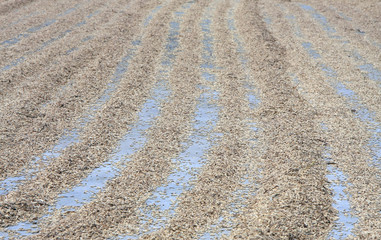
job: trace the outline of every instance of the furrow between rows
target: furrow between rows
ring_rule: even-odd
[[[0,61],[1,64],[0,69],[0,73],[3,74],[19,64],[21,64],[29,58],[34,57],[44,50],[50,45],[63,38],[68,35],[72,35],[76,28],[80,28],[86,24],[86,20],[91,18],[103,11],[109,7],[101,1],[97,2],[92,2],[92,4],[88,6],[81,6],[82,8],[78,9],[71,15],[60,21],[55,25],[47,29],[35,30],[33,35],[29,34],[27,39],[14,39],[13,41],[7,40],[8,45],[4,44],[6,46],[5,49],[0,50],[1,54]],[[118,5],[115,2],[114,5]]]
[[[13,231],[18,230],[17,226],[21,227],[25,230],[27,225],[29,229],[35,232],[39,232],[38,224],[50,222],[54,215],[63,215],[69,212],[72,212],[91,201],[98,192],[102,191],[107,182],[117,177],[124,165],[128,163],[129,157],[143,147],[146,141],[145,133],[151,126],[160,113],[159,108],[167,99],[170,93],[167,88],[166,76],[170,70],[174,48],[170,47],[177,43],[170,40],[176,36],[173,36],[176,26],[176,22],[171,22],[171,28],[166,47],[165,57],[162,61],[163,69],[159,71],[158,81],[151,93],[152,98],[147,99],[141,110],[137,121],[122,139],[116,149],[115,153],[111,154],[108,161],[104,162],[100,167],[95,169],[90,173],[80,183],[68,190],[63,191],[58,197],[55,205],[49,207],[48,213],[33,223],[29,222],[24,222],[8,228]],[[151,15],[145,19],[151,20],[154,17]],[[144,24],[148,25],[150,21],[144,21]],[[161,8],[160,5],[155,11]],[[127,59],[131,59],[130,55]]]
[[[149,159],[143,156],[143,160],[136,160],[134,160],[140,156],[135,156],[131,162],[132,167],[130,164],[126,164],[127,170],[122,170],[121,172],[121,176],[112,181],[113,183],[121,181],[125,184],[130,182],[128,181],[122,181],[122,179],[128,177],[126,178],[134,177],[128,170],[130,168],[134,168],[131,170],[138,170],[136,164],[144,164],[144,167],[147,167],[153,164],[148,162],[143,163],[141,161],[146,160],[151,161],[153,152],[157,152],[159,149],[162,150],[164,146],[171,146],[165,141],[177,141],[178,133],[183,132],[173,129],[179,127],[184,123],[179,122],[179,124],[171,125],[174,123],[171,121],[164,121],[160,120],[160,116],[158,122],[162,123],[153,129],[153,133],[148,135],[158,136],[155,138],[148,138],[148,141],[144,147],[145,148],[141,150],[136,154],[142,153],[151,155]],[[174,11],[181,2],[173,2],[167,7],[163,7],[163,10],[159,11],[157,18],[153,18],[154,30],[155,28],[154,34],[146,35],[146,37],[142,39],[142,50],[148,53],[156,52],[160,49],[154,49],[159,47],[165,45],[159,42],[158,35],[162,37],[165,32],[163,29],[163,24],[165,23],[169,24],[171,14],[168,14],[168,11]],[[61,227],[67,223],[73,223],[73,217],[75,222],[80,220],[77,216],[86,216],[80,213],[88,210],[87,207],[95,207],[95,210],[99,211],[99,209],[106,210],[106,209],[98,204],[108,204],[103,201],[99,202],[96,200],[91,203],[86,205],[80,209],[78,213],[67,213],[67,218],[63,218],[60,225],[58,219],[56,223],[58,223],[51,226],[47,223],[46,227],[51,230],[47,231],[42,230],[43,234],[41,235],[49,238],[50,234],[52,234],[51,229],[54,232],[57,227]],[[176,94],[176,101],[174,102],[170,100],[170,106],[163,106],[162,112],[164,112],[159,116],[165,115],[166,119],[167,118],[174,115],[173,112],[167,112],[170,110],[178,112],[177,117],[178,115],[178,121],[183,121],[182,120],[184,116],[180,112],[182,110],[187,111],[186,109],[174,108],[174,104],[178,106],[183,96],[182,94]],[[110,205],[114,201],[120,202],[120,198],[116,195],[114,199],[115,194],[114,189],[109,190],[110,185],[105,192],[99,194],[98,198],[109,198],[111,192],[113,197],[108,202]],[[88,228],[92,229],[94,228],[93,224],[88,224],[93,221],[84,221],[79,224],[68,225],[69,227],[80,228]],[[118,226],[117,222],[123,223],[124,218],[128,218],[128,215],[123,216],[123,215],[118,214],[113,216],[114,224],[113,229],[117,228]],[[100,213],[99,217],[106,218],[102,222],[102,229],[107,228],[110,224],[108,217],[103,215]],[[146,58],[151,58],[155,55],[148,56],[145,54],[142,55],[140,54],[136,56],[140,59],[142,64],[149,60]],[[112,231],[100,232],[99,225],[97,230],[93,232],[94,236],[98,236],[98,234],[112,234],[110,235],[116,234]],[[80,234],[80,232],[71,231],[69,231],[60,233],[66,236],[71,236],[71,234]],[[162,143],[156,151],[152,149],[161,139]],[[171,154],[171,151],[175,151],[175,149],[168,149],[168,152],[163,152],[165,158],[165,154]],[[172,139],[167,139],[168,135],[175,133]],[[160,67],[158,67],[156,72],[160,73]],[[144,79],[144,76],[139,76],[138,79]],[[152,77],[146,82],[152,82]],[[182,90],[177,88],[176,92],[180,91],[181,93]],[[115,211],[120,210],[119,206]],[[185,107],[190,107],[185,103]],[[123,189],[123,185],[118,187]],[[137,184],[136,182],[132,182],[132,184]],[[157,19],[161,19],[160,23]],[[167,62],[163,62],[164,66]],[[159,66],[162,63],[158,62]],[[38,239],[42,236],[37,236]],[[169,131],[166,133],[163,131]],[[150,187],[149,185],[144,187]],[[141,191],[145,191],[142,188]],[[121,195],[124,192],[120,192]],[[163,22],[164,18],[166,20]]]
[[[99,112],[93,116],[94,120],[85,125],[78,142],[73,141],[71,145],[64,149],[58,157],[48,156],[47,163],[42,165],[43,168],[35,173],[32,179],[20,186],[17,191],[9,193],[7,196],[1,196],[2,205],[1,212],[5,216],[2,220],[2,226],[6,226],[22,219],[31,219],[30,214],[41,214],[56,196],[56,195],[67,187],[77,184],[79,180],[104,161],[111,152],[112,148],[127,130],[136,118],[136,112],[142,105],[148,93],[149,87],[154,82],[137,80],[150,78],[154,67],[146,64],[146,61],[154,61],[156,57],[154,49],[150,49],[146,41],[139,52],[132,62],[129,68],[127,59],[122,60],[123,64],[116,69],[116,76],[112,79],[110,88],[108,92],[106,90],[104,98],[100,98],[99,101],[103,102],[103,106],[98,106]],[[161,38],[152,36],[152,31],[155,31],[155,25],[149,25],[146,29],[142,29],[144,34],[143,37],[148,35],[160,44]],[[142,14],[150,9],[150,5],[141,4],[148,9],[140,10],[138,6],[130,10]],[[41,189],[35,194],[28,194],[28,192],[33,192],[37,189]],[[128,75],[124,74],[127,69],[131,72]],[[20,206],[29,206],[22,209]],[[162,17],[162,13],[156,17]],[[116,91],[113,94],[110,90]],[[42,200],[37,202],[36,199]],[[16,206],[15,208],[8,206]]]
[[[6,14],[0,16],[1,34],[5,34],[0,39],[5,40],[4,36],[8,35],[11,37],[33,26],[39,25],[51,17],[55,16],[64,9],[72,8],[79,1],[66,1],[62,3],[57,3],[46,2],[42,0],[37,0],[39,1],[34,1],[30,4],[26,6],[16,7]],[[51,10],[49,11],[44,11],[43,8]]]
[[[1,182],[0,188],[1,189],[0,196],[16,189],[17,186],[22,183],[23,180],[33,177],[40,169],[42,164],[49,164],[47,160],[51,161],[60,156],[61,152],[63,151],[69,146],[79,142],[80,135],[87,124],[94,120],[97,113],[110,98],[117,89],[123,76],[128,70],[129,63],[136,53],[141,41],[141,36],[137,36],[131,43],[132,48],[128,52],[120,61],[117,66],[109,84],[102,94],[84,113],[81,118],[77,120],[76,128],[71,131],[66,131],[65,133],[51,151],[47,151],[40,157],[36,157],[33,161],[19,176],[7,178]],[[160,5],[152,10],[148,17],[143,22],[152,17],[162,6]]]
[[[219,93],[214,101],[220,106],[215,132],[222,134],[218,138],[214,137],[216,142],[211,147],[206,156],[206,162],[196,171],[198,174],[188,191],[183,193],[176,202],[177,207],[172,218],[163,229],[145,237],[150,239],[159,236],[166,238],[174,238],[178,235],[188,239],[200,237],[208,230],[208,226],[217,222],[223,212],[234,204],[233,196],[235,191],[241,187],[241,182],[247,173],[247,164],[249,164],[248,152],[249,144],[245,141],[249,127],[246,124],[247,114],[249,105],[244,87],[244,76],[241,71],[240,64],[233,37],[229,31],[226,19],[230,4],[229,1],[214,1],[211,6],[212,10],[206,9],[204,22],[210,25],[211,36],[207,38],[212,40],[213,45],[210,54],[212,58],[202,65],[210,69],[202,74],[215,82],[212,87]],[[208,17],[210,13],[214,14]]]
[[[290,73],[297,73],[293,76],[298,81],[294,81],[295,87],[299,89],[302,94],[319,113],[320,122],[324,124],[326,139],[326,154],[330,159],[327,163],[327,167],[330,172],[327,176],[331,183],[334,193],[334,207],[338,210],[337,214],[338,218],[332,225],[329,237],[343,238],[352,234],[359,238],[363,237],[370,238],[377,235],[378,223],[375,219],[379,218],[376,210],[379,203],[379,170],[372,166],[375,159],[369,152],[367,146],[373,135],[360,120],[366,115],[367,110],[362,109],[361,101],[354,105],[350,96],[344,93],[349,91],[344,88],[336,88],[339,84],[336,73],[325,62],[315,63],[322,60],[315,53],[312,43],[307,50],[301,43],[310,41],[304,38],[305,34],[295,23],[294,18],[283,9],[281,13],[272,12],[273,16],[284,14],[272,27],[278,38],[287,48],[289,61],[291,64]],[[337,195],[341,187],[334,184],[342,184],[346,189],[347,200],[338,199]],[[346,219],[342,217],[348,209],[359,221],[350,218]],[[345,227],[341,229],[340,224],[344,224],[348,221]],[[350,207],[343,209],[348,202]],[[347,179],[341,180],[340,174]],[[272,5],[266,6],[269,10]]]
[[[0,14],[8,14],[6,13],[10,12],[15,9],[22,7],[26,5],[26,6],[34,2],[36,0],[28,0],[24,1],[18,0],[11,0],[7,1],[4,1],[0,6]]]
[[[376,49],[378,53],[381,49],[381,42],[380,40],[381,32],[379,28],[380,24],[378,20],[380,16],[381,8],[380,4],[375,1],[365,1],[360,3],[354,8],[344,1],[326,2],[328,1],[317,1],[307,2],[311,4],[319,10],[333,23],[340,32],[354,40],[359,44],[369,47],[368,49],[369,53]]]
[[[266,143],[264,153],[258,161],[262,162],[263,169],[261,175],[260,188],[255,196],[251,197],[248,205],[239,216],[240,225],[233,229],[231,237],[247,238],[251,237],[264,238],[293,238],[308,239],[312,236],[319,238],[325,235],[329,230],[330,224],[334,218],[332,203],[328,184],[325,180],[326,170],[322,156],[324,147],[317,119],[317,112],[299,94],[295,88],[291,85],[287,71],[290,66],[286,58],[286,50],[267,28],[259,9],[258,2],[242,1],[239,8],[240,13],[237,17],[237,26],[248,49],[249,61],[252,70],[258,80],[258,85],[261,90],[261,103],[259,107],[258,116],[263,127],[263,131],[258,141]]]
[[[304,44],[312,44],[316,52],[315,57],[322,57],[337,72],[340,77],[340,81],[351,90],[356,92],[364,103],[373,111],[377,114],[381,111],[380,107],[377,103],[381,101],[381,74],[379,61],[377,56],[381,56],[381,50],[378,55],[376,51],[367,52],[362,50],[369,48],[364,44],[359,44],[351,39],[347,39],[337,31],[323,15],[308,5],[294,6],[290,5],[290,14],[295,14],[297,19],[296,24],[300,27],[303,32],[304,38],[310,40]],[[377,57],[369,60],[369,56],[375,56]],[[319,21],[315,18],[324,19]],[[376,117],[380,119],[381,115]],[[331,31],[325,29],[331,29]]]
[[[303,29],[299,34],[299,39],[302,43],[301,44],[310,56],[311,58],[316,60],[319,69],[324,73],[328,83],[336,92],[346,100],[348,107],[350,107],[355,116],[359,118],[364,123],[371,135],[368,147],[372,153],[373,157],[373,165],[380,167],[380,159],[381,157],[379,153],[381,148],[381,134],[380,136],[381,127],[379,120],[379,108],[370,108],[367,106],[378,106],[374,102],[378,102],[379,96],[379,90],[373,91],[368,88],[365,90],[360,90],[360,88],[347,88],[347,82],[343,82],[343,79],[351,78],[354,75],[348,75],[347,71],[340,70],[336,71],[336,68],[332,67],[332,66],[335,61],[322,57],[325,52],[321,51],[322,55],[318,53],[315,46],[315,42],[310,40],[316,39],[316,36],[305,36],[307,31],[303,28]],[[361,82],[362,86],[370,85],[368,81],[367,83]],[[299,28],[297,23],[293,22],[293,24],[296,24],[296,28]],[[372,98],[372,102],[365,101]],[[368,96],[364,101],[363,96]],[[329,50],[329,47],[324,48]],[[338,58],[337,54],[334,55]],[[344,62],[342,59],[340,62]],[[355,82],[359,82],[357,79]]]
[[[154,125],[148,130],[147,140],[142,149],[134,154],[131,159],[121,171],[118,177],[109,182],[104,192],[99,193],[95,200],[65,218],[59,219],[58,223],[43,230],[42,236],[46,237],[59,233],[62,226],[68,230],[59,234],[69,236],[73,235],[85,237],[80,232],[72,229],[86,229],[92,238],[112,236],[118,233],[130,233],[138,230],[139,222],[136,217],[140,206],[146,198],[149,191],[163,183],[164,177],[171,168],[170,159],[177,155],[180,149],[180,143],[186,137],[190,119],[189,119],[194,107],[194,99],[193,95],[196,88],[195,82],[197,78],[189,64],[193,65],[194,57],[180,53],[179,57],[175,51],[174,56],[168,52],[167,47],[177,46],[169,44],[163,47],[167,50],[162,52],[163,59],[157,63],[156,72],[160,73],[164,66],[167,66],[169,58],[171,63],[175,58],[182,60],[174,65],[172,73],[168,73],[171,95],[167,102],[162,105],[159,115]],[[169,24],[170,17],[178,12],[181,2],[171,4],[173,14],[167,13],[164,23],[162,15],[161,22],[154,21],[157,26],[157,33],[163,34],[163,24],[175,25],[173,21]],[[194,19],[189,16],[184,22],[186,31],[181,30],[180,36],[191,29],[187,29]],[[184,78],[183,74],[189,74],[186,83],[181,84],[181,80]],[[185,49],[189,55],[188,47],[194,51],[194,45],[190,45]],[[180,51],[184,48],[180,37]],[[153,46],[158,46],[147,39]]]
[[[3,153],[1,159],[4,164],[1,168],[1,173],[3,177],[13,174],[13,176],[34,157],[38,157],[45,152],[50,150],[58,140],[65,132],[75,131],[77,121],[97,100],[109,88],[108,84],[113,85],[114,80],[110,78],[114,71],[122,71],[124,67],[117,67],[118,61],[125,55],[129,54],[129,49],[134,48],[133,38],[142,27],[139,23],[150,8],[155,8],[152,2],[146,2],[134,1],[125,14],[119,15],[120,19],[115,19],[106,25],[102,34],[88,42],[81,51],[74,52],[74,56],[66,58],[62,65],[56,65],[52,71],[43,72],[36,79],[36,86],[28,88],[24,99],[14,96],[12,103],[4,106],[1,113],[2,143],[0,147]],[[65,90],[65,94],[54,96],[54,89],[66,84],[68,86]],[[114,27],[106,28],[110,24]],[[53,104],[48,104],[50,99]],[[18,91],[24,92],[20,88]],[[142,11],[138,9],[147,9]]]
[[[58,4],[48,4],[44,7],[51,9],[51,12],[47,12],[49,16],[39,16],[39,18],[34,18],[30,25],[22,26],[21,25],[22,29],[11,29],[7,31],[2,31],[1,34],[0,50],[3,51],[8,48],[12,47],[17,44],[31,37],[35,37],[41,34],[39,33],[47,30],[45,29],[50,29],[54,26],[62,21],[70,21],[70,18],[66,18],[72,15],[75,15],[77,11],[81,11],[85,7],[89,7],[89,1],[83,2],[82,3],[74,2],[69,1],[69,2]],[[9,17],[8,21],[11,19]]]
[[[202,234],[199,239],[215,239],[228,238],[235,227],[239,225],[238,215],[242,214],[244,209],[248,205],[248,200],[251,196],[255,195],[260,186],[258,183],[261,176],[261,170],[262,168],[257,160],[262,152],[260,145],[264,143],[258,142],[258,136],[261,132],[255,113],[260,103],[258,96],[259,89],[256,88],[256,81],[249,68],[248,63],[246,48],[243,44],[242,39],[236,28],[235,20],[236,10],[240,0],[235,0],[228,12],[227,18],[224,22],[227,24],[235,44],[236,52],[238,58],[241,66],[241,70],[244,75],[244,80],[243,84],[246,92],[246,96],[249,106],[248,117],[245,123],[249,128],[242,140],[243,141],[247,142],[248,146],[246,154],[249,160],[244,164],[244,168],[242,172],[244,175],[239,181],[239,185],[232,195],[230,203],[222,212],[218,220],[208,227],[207,231]]]
[[[6,104],[10,102],[5,101],[13,98],[17,92],[19,97],[25,97],[25,94],[22,95],[16,91],[21,88],[26,89],[31,89],[35,87],[36,81],[43,72],[48,72],[55,71],[56,65],[61,64],[64,66],[64,60],[67,59],[68,51],[72,52],[83,44],[82,40],[93,35],[98,36],[97,32],[103,30],[107,24],[121,14],[125,14],[124,9],[129,6],[128,2],[124,3],[119,1],[110,2],[106,5],[100,2],[91,6],[87,9],[77,12],[76,17],[72,17],[70,21],[66,23],[61,23],[59,28],[53,28],[53,33],[47,32],[39,35],[41,39],[33,44],[24,44],[25,49],[20,49],[21,47],[17,46],[14,48],[15,54],[2,54],[5,60],[3,65],[0,70],[1,74],[0,79],[1,88],[8,91],[1,92],[3,96],[1,103]],[[115,8],[122,8],[122,11],[112,14]]]

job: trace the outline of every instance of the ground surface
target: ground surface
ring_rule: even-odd
[[[359,1],[203,0],[80,0],[47,1],[43,0],[3,0],[0,6],[0,238],[15,239],[308,239],[380,239],[381,229],[381,2],[376,0]]]

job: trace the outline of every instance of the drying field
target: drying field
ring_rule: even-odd
[[[0,239],[317,239],[381,239],[381,2],[377,0],[350,1],[308,0],[79,0],[2,0],[0,4]]]

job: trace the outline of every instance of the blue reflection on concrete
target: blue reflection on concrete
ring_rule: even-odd
[[[371,151],[373,164],[381,170],[381,154],[380,156],[381,148],[381,127],[380,123],[375,120],[375,114],[369,110],[366,106],[362,104],[359,96],[353,91],[349,89],[343,84],[337,80],[337,74],[335,70],[324,64],[320,63],[321,70],[325,73],[327,77],[327,81],[336,91],[339,95],[344,97],[344,98],[348,104],[354,111],[355,116],[359,118],[363,122],[366,124],[368,131],[370,131],[372,135],[371,139],[369,141],[369,147]]]
[[[366,106],[362,104],[359,96],[353,91],[349,89],[343,84],[337,80],[337,74],[335,70],[320,61],[321,57],[322,56],[314,54],[315,50],[310,42],[308,45],[307,51],[311,57],[318,60],[321,69],[325,74],[327,78],[327,82],[334,88],[339,95],[343,96],[349,105],[354,111],[355,116],[359,118],[363,122],[366,124],[367,128],[371,133],[372,135],[369,141],[369,145],[368,146],[372,156],[372,161],[373,165],[381,169],[381,127],[380,123],[375,120],[375,114],[369,110]],[[367,65],[362,68],[368,72],[369,78],[379,82],[380,72],[371,65]],[[363,57],[356,51],[353,51],[353,55],[357,61],[365,61]]]
[[[345,85],[337,81],[337,75],[335,71],[331,68],[321,63],[321,68],[326,74],[328,78],[327,80],[340,96],[343,96],[348,104],[354,111],[354,115],[362,121],[366,125],[368,130],[371,134],[371,138],[369,140],[368,146],[372,156],[372,161],[373,165],[381,169],[381,127],[380,123],[375,120],[375,114],[372,112],[365,106],[361,102],[361,100],[355,92],[345,87]]]
[[[153,8],[153,10],[149,16],[144,20],[143,26],[146,27],[147,27],[153,18],[154,14],[158,12],[162,7],[162,5],[157,6],[154,10]]]

